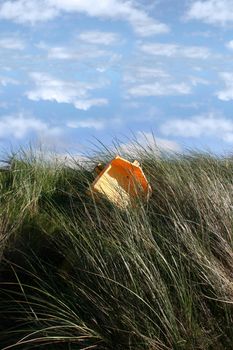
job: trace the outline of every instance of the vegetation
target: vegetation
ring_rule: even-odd
[[[89,184],[94,178],[94,174],[82,166],[70,167],[60,162],[51,162],[32,152],[22,152],[6,159],[7,167],[0,172],[0,256],[1,260],[0,275],[0,337],[1,349],[86,349],[111,350],[226,349],[233,349],[233,331],[233,161],[229,158],[221,158],[208,154],[191,153],[184,155],[160,155],[148,148],[141,150],[140,158],[144,170],[152,186],[153,194],[148,204],[138,203],[138,207],[121,210],[104,199],[97,201],[86,193]],[[107,162],[112,155],[107,152],[95,156],[94,160]]]

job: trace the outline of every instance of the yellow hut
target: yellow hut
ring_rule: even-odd
[[[148,200],[151,193],[151,188],[142,170],[138,161],[135,161],[132,163],[124,159],[117,155],[113,160],[108,163],[102,170],[97,165],[96,169],[99,174],[94,181],[91,186],[91,191],[94,193],[99,193],[105,196],[116,205],[122,208],[126,207],[134,202],[136,198],[140,198],[144,200]]]

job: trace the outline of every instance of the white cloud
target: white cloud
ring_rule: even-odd
[[[75,128],[73,129],[80,128],[92,128],[98,130],[104,129],[106,125],[106,123],[104,120],[90,119],[84,119],[86,120],[71,121],[67,123],[67,126],[70,128]]]
[[[174,136],[189,137],[198,138],[206,136],[210,136],[214,137],[219,138],[227,142],[233,141],[233,121],[224,117],[220,116],[216,116],[211,113],[206,115],[195,116],[191,118],[179,118],[166,121],[161,127],[160,129],[163,134],[167,136]]]
[[[17,115],[11,115],[0,117],[0,138],[13,137],[17,139],[21,139],[25,137],[28,133],[32,132],[36,132],[37,134],[50,135],[50,136],[57,135],[61,133],[61,129],[58,127],[54,127],[43,121],[34,117],[27,117],[22,114]]]
[[[199,84],[204,85],[209,85],[210,83],[209,81],[200,77],[194,76],[190,76],[189,78],[192,85],[194,86],[201,85]]]
[[[92,171],[96,164],[94,160],[92,164],[90,159],[79,153],[74,154],[62,153],[57,153],[59,152],[53,153],[48,153],[47,151],[46,157],[48,161],[52,163],[59,164],[73,168],[78,168],[79,170],[80,166],[81,166],[87,170]],[[42,160],[45,156],[44,152],[42,153]]]
[[[16,37],[12,37],[14,36],[10,37],[4,37],[0,38],[0,49],[20,50],[23,50],[25,48],[25,44],[24,41]]]
[[[110,0],[102,0],[98,2],[98,7],[96,4],[96,0],[49,0],[49,2],[61,10],[69,12],[79,12],[84,13],[92,17],[97,17],[111,19],[116,19],[125,20],[129,22],[132,26],[136,33],[142,36],[154,35],[155,34],[166,33],[169,29],[167,25],[156,21],[152,18],[146,13],[142,10],[135,6],[133,2],[128,1]]]
[[[189,85],[183,82],[179,83],[174,83],[163,81],[159,81],[159,82],[144,84],[138,85],[128,88],[128,94],[132,96],[138,97],[149,96],[160,96],[179,95],[184,95],[189,94],[191,93],[191,89]]]
[[[199,85],[208,85],[209,81],[203,78],[198,76],[190,75],[186,74],[185,77],[176,76],[176,72],[172,74],[162,68],[162,63],[154,61],[154,57],[150,58],[146,61],[148,65],[133,64],[126,66],[126,70],[123,76],[123,80],[125,87],[127,91],[127,97],[132,96],[136,97],[157,96],[166,96],[187,95],[192,93],[193,89]],[[181,69],[181,74],[183,71]]]
[[[128,22],[133,28],[136,33],[141,36],[146,36],[168,32],[169,28],[166,24],[158,22],[152,18],[145,12],[130,1],[110,0],[102,0],[97,3],[96,0],[18,0],[14,1],[11,0],[5,1],[0,6],[0,18],[15,21],[21,23],[29,23],[33,24],[37,22],[46,21],[55,18],[63,12],[72,13],[82,13],[91,17],[95,17],[108,19],[123,20]]]
[[[53,19],[59,14],[59,9],[54,6],[49,6],[49,1],[45,0],[18,0],[16,1],[4,1],[0,6],[0,18],[7,20],[11,20],[15,22],[22,23],[28,23],[33,24],[37,22],[41,22]]]
[[[233,50],[233,40],[230,41],[226,43],[226,47],[231,50]]]
[[[72,60],[77,58],[76,54],[74,51],[64,47],[48,47],[48,58],[53,59],[69,60],[72,59]]]
[[[72,45],[52,47],[48,44],[41,42],[36,45],[37,48],[46,51],[48,59],[53,60],[73,61],[75,63],[80,63],[87,66],[89,68],[91,67],[100,73],[104,72],[110,68],[118,65],[122,58],[120,54],[102,48],[103,45],[98,47],[92,44],[84,43],[80,41],[77,46],[72,43]]]
[[[83,32],[79,35],[79,39],[80,39],[86,43],[97,45],[106,45],[106,46],[114,44],[118,42],[119,40],[119,35],[115,33],[111,32],[95,31],[85,31],[87,32]]]
[[[211,55],[210,51],[207,47],[197,46],[186,46],[174,44],[154,43],[146,43],[148,44],[143,44],[139,47],[141,51],[147,54],[153,55],[155,56],[176,57],[181,57],[193,59],[206,59]]]
[[[180,145],[176,142],[168,139],[160,138],[156,138],[156,143],[159,149],[164,150],[162,151],[177,152],[181,151],[181,149]]]
[[[123,80],[127,91],[127,95],[131,97],[161,96],[178,95],[185,95],[191,93],[191,84],[184,82],[174,82],[172,76],[168,73],[159,67],[147,66],[133,66],[128,66],[123,78]]]
[[[194,1],[189,8],[186,15],[186,19],[191,19],[200,20],[206,23],[211,24],[224,25],[233,23],[233,0],[210,0],[202,1]]]
[[[49,59],[70,60],[82,60],[96,58],[106,56],[110,54],[110,53],[104,50],[100,49],[94,49],[89,47],[87,48],[81,47],[77,50],[73,48],[67,47],[45,47],[43,48],[47,50]]]
[[[148,132],[138,131],[134,136],[134,140],[133,138],[131,142],[124,143],[120,143],[119,148],[120,151],[127,154],[131,154],[131,156],[140,157],[140,154],[144,153],[143,150],[144,148],[149,149],[155,154],[159,155],[160,151],[173,152],[177,152],[181,151],[181,147],[180,146],[177,142],[167,139],[155,137],[154,133]]]
[[[3,86],[4,87],[10,84],[13,85],[18,85],[18,81],[12,78],[6,77],[0,77],[0,86]]]
[[[104,98],[92,98],[89,96],[89,92],[96,89],[103,87],[106,83],[91,83],[68,81],[60,80],[43,73],[35,72],[36,73],[31,73],[31,77],[35,85],[35,88],[27,92],[26,94],[29,99],[35,101],[44,100],[51,101],[55,101],[58,103],[66,103],[74,105],[75,108],[83,110],[87,110],[93,106],[103,106],[108,104],[108,100]]]
[[[105,98],[87,98],[85,99],[78,99],[73,103],[76,108],[82,110],[86,111],[92,107],[94,106],[97,107],[105,106],[108,104],[108,100]]]
[[[225,72],[221,73],[220,72],[220,77],[221,77],[225,84],[225,89],[223,90],[221,90],[216,94],[220,100],[227,101],[233,100],[233,73]]]
[[[233,143],[233,132],[230,132],[226,133],[224,137],[224,141],[228,142],[229,143]]]
[[[123,79],[125,83],[141,83],[148,79],[151,80],[165,78],[170,78],[169,74],[162,69],[161,68],[144,66],[130,66],[124,76]]]
[[[103,129],[115,127],[121,125],[123,122],[122,118],[114,117],[112,118],[98,119],[94,118],[90,118],[75,120],[70,120],[66,125],[67,127],[75,129],[82,128],[89,128],[97,130],[103,130]]]

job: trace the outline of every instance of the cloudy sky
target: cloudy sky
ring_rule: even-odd
[[[149,140],[153,132],[160,147],[183,151],[188,148],[211,150],[218,153],[232,152],[233,142],[233,0],[60,0],[0,0],[0,148],[8,148],[26,144],[30,141],[39,140],[47,145],[55,146],[61,150],[75,151],[87,147],[96,139],[108,144],[115,138],[122,140],[133,135],[142,143],[144,134]]]

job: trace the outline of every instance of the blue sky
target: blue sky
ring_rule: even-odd
[[[233,138],[233,0],[135,0],[129,1],[115,0],[0,0],[0,149],[6,149],[38,141],[61,152],[83,152],[96,138],[108,145],[116,137],[127,144],[127,137],[133,134],[140,144],[145,142],[145,137],[152,142],[154,133],[157,143],[161,148],[182,151],[188,148],[208,150],[221,154],[232,152]]]

